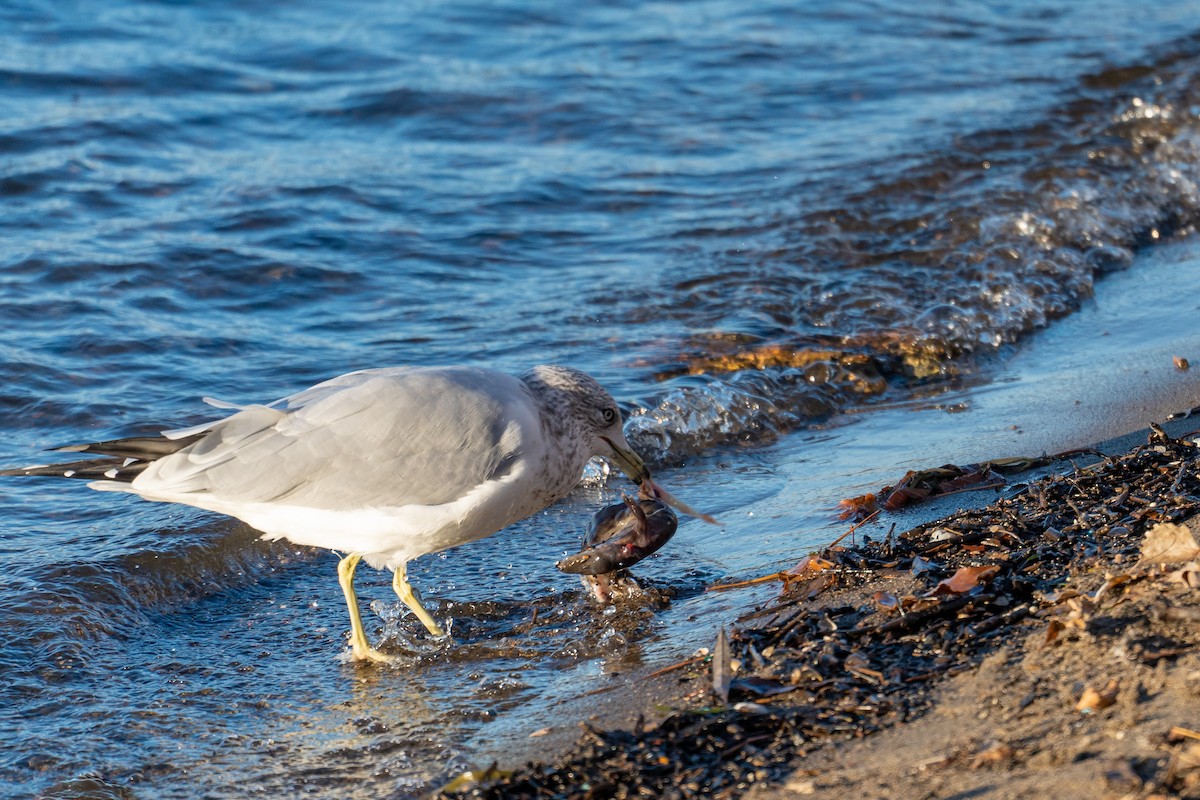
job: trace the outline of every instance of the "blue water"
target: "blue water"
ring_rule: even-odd
[[[836,534],[828,505],[915,459],[986,458],[943,430],[940,447],[914,453],[914,407],[978,407],[973,436],[1016,423],[986,410],[1033,336],[1067,330],[1080,350],[1095,337],[1074,323],[1105,275],[1167,274],[1177,288],[1156,298],[1165,321],[1195,307],[1196,261],[1160,259],[1163,242],[1186,243],[1200,215],[1200,9],[1190,2],[874,3],[870,2],[537,4],[513,3],[224,3],[6,3],[0,22],[0,466],[41,461],[44,447],[178,427],[211,417],[200,396],[265,402],[350,369],[397,364],[477,363],[518,372],[533,363],[565,362],[593,372],[627,407],[630,438],[678,494],[723,516],[724,531],[692,522],[640,572],[681,592],[671,610],[602,615],[552,563],[575,546],[587,516],[616,493],[595,476],[565,502],[486,541],[413,564],[414,581],[456,628],[453,643],[432,646],[395,604],[384,576],[363,571],[361,594],[377,601],[367,627],[388,649],[410,651],[401,669],[362,671],[337,660],[347,626],[330,554],[259,541],[245,525],[209,514],[94,493],[74,482],[6,481],[0,494],[0,671],[4,675],[0,795],[97,797],[411,796],[499,752],[534,751],[530,730],[574,727],[554,703],[688,654],[749,599],[699,593],[719,577],[770,572]]]

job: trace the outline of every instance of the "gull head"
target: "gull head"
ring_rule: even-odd
[[[570,435],[581,440],[590,455],[605,457],[639,486],[650,480],[650,474],[643,460],[631,448],[625,438],[620,408],[610,395],[595,379],[583,372],[572,368],[554,365],[541,365],[533,368],[521,377],[549,412],[552,424],[570,426]]]
[[[692,509],[654,481],[642,458],[630,447],[625,437],[620,409],[609,393],[593,378],[582,371],[562,366],[543,365],[532,368],[521,377],[547,413],[546,423],[557,428],[558,437],[583,440],[591,455],[605,457],[638,485],[644,498],[658,499],[680,512],[714,524],[720,524],[712,516]]]

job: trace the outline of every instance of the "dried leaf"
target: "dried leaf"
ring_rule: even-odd
[[[1057,639],[1059,633],[1065,630],[1066,626],[1061,620],[1055,619],[1051,619],[1047,627],[1044,644],[1049,645]]]
[[[832,562],[814,555],[810,555],[801,559],[797,564],[787,571],[786,575],[793,576],[802,576],[811,574],[829,569],[836,565]]]
[[[1156,525],[1147,532],[1141,547],[1141,558],[1142,562],[1165,563],[1187,562],[1200,557],[1200,546],[1189,527],[1173,523],[1161,523]]]
[[[1115,703],[1119,689],[1119,679],[1113,679],[1101,690],[1097,690],[1089,686],[1084,690],[1080,699],[1076,705],[1076,710],[1086,714],[1109,707]]]
[[[1079,592],[1071,587],[1060,591],[1047,592],[1042,595],[1043,602],[1047,604],[1056,604],[1079,596]]]
[[[978,587],[980,583],[998,572],[1000,567],[992,565],[973,567],[963,567],[958,570],[950,577],[939,582],[929,594],[933,595],[942,594],[963,594],[971,591]]]
[[[1200,561],[1190,561],[1179,568],[1166,574],[1165,577],[1172,582],[1178,582],[1195,589],[1200,589]]]
[[[865,494],[857,497],[843,499],[838,503],[840,520],[856,519],[862,520],[879,509],[878,500],[876,494]]]

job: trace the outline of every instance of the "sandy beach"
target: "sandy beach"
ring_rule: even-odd
[[[579,740],[551,760],[529,764],[466,791],[470,797],[945,797],[1200,797],[1200,463],[1195,442],[1196,417],[1103,443],[1099,452],[1029,482],[1014,478],[991,505],[960,509],[886,538],[831,545],[794,570],[777,599],[740,617],[707,655],[670,672],[671,683],[644,684],[641,694],[621,699],[625,715],[637,711],[635,724],[610,728],[622,715],[612,711],[588,721]]]
[[[1148,533],[1161,522],[1180,522],[1200,539],[1200,466],[1190,433],[1200,427],[1200,415],[1167,419],[1194,404],[1194,372],[1169,354],[1196,352],[1195,320],[1185,315],[1154,330],[1154,277],[1190,261],[1190,249],[1182,248],[1148,267],[1149,281],[1121,274],[1100,287],[1096,302],[1008,362],[995,388],[975,395],[976,433],[997,458],[1017,451],[1039,454],[1095,445],[1096,455],[1079,454],[997,479],[998,488],[944,494],[874,518],[835,547],[817,550],[809,569],[766,596],[761,585],[745,588],[740,612],[712,622],[713,648],[680,668],[614,678],[561,705],[562,724],[530,732],[530,740],[509,742],[496,760],[505,777],[463,790],[470,797],[864,797],[993,798],[1200,797],[1200,623],[1200,591],[1181,563],[1162,564],[1142,555]],[[937,467],[963,452],[976,452],[920,411],[913,415],[929,443],[924,468]],[[958,592],[943,587],[960,569],[996,568]],[[723,627],[729,636],[729,661],[714,668],[712,651]],[[1071,327],[1101,331],[1090,351]]]

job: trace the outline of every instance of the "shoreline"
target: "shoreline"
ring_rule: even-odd
[[[792,527],[813,542],[798,553],[817,550],[849,527],[802,510],[835,505],[838,499],[896,479],[907,469],[926,469],[950,461],[976,461],[991,457],[1056,452],[1101,441],[1097,448],[1112,456],[1145,441],[1145,422],[1162,418],[1195,404],[1194,371],[1181,371],[1172,364],[1172,354],[1193,354],[1200,343],[1196,328],[1200,307],[1181,310],[1164,319],[1154,308],[1163,286],[1177,281],[1179,271],[1200,262],[1200,246],[1188,239],[1159,249],[1142,261],[1139,271],[1116,273],[1097,284],[1095,301],[1034,336],[990,375],[986,386],[950,389],[928,400],[903,403],[891,411],[874,407],[853,415],[853,425],[838,424],[783,445],[769,457],[780,477],[805,487],[815,476],[817,489],[800,489],[801,514],[792,512],[797,503],[760,503],[752,508],[762,517],[782,512]],[[697,679],[681,682],[678,672],[654,676],[654,671],[693,654],[681,647],[676,656],[608,679],[605,685],[555,703],[552,717],[543,713],[528,724],[493,729],[474,768],[484,769],[493,758],[506,770],[534,758],[548,761],[563,758],[578,742],[581,723],[603,730],[630,730],[642,716],[647,725],[663,721],[693,689]],[[889,517],[899,530],[911,529],[988,502],[995,494],[979,491],[933,498]],[[725,624],[771,598],[767,589],[727,592],[728,602],[712,604]],[[1064,462],[1009,478],[1010,485],[1069,468]],[[1167,425],[1168,431],[1189,431],[1188,419]],[[695,646],[712,647],[716,631],[699,641],[693,636]],[[772,568],[739,572],[738,577],[753,577]],[[875,537],[888,529],[872,526],[862,532]],[[969,414],[946,413],[957,406],[971,409]],[[836,485],[843,494],[826,491]]]
[[[830,566],[810,573],[764,607],[718,623],[731,626],[729,666],[700,663],[567,701],[562,713],[585,722],[583,735],[529,740],[544,760],[454,797],[552,797],[695,796],[762,798],[884,796],[885,787],[910,786],[909,796],[1023,797],[1055,790],[1058,797],[1200,796],[1200,761],[1192,769],[1191,733],[1200,730],[1200,701],[1200,625],[1187,615],[1200,612],[1200,590],[1170,583],[1136,557],[1146,533],[1158,521],[1200,514],[1200,463],[1194,446],[1139,431],[1100,444],[1104,456],[1011,477],[999,500],[981,507],[993,491],[944,496],[920,508],[922,521],[904,513],[890,541],[878,541],[877,525],[858,543],[821,549]],[[1154,659],[1105,659],[1119,637],[1137,628],[1143,640],[1174,642],[1149,651]],[[1054,593],[1093,597],[1116,574],[1128,577],[1109,590],[1120,611],[1101,603],[1070,610]],[[996,567],[961,594],[940,588],[960,565]],[[1085,689],[1104,692],[1115,680],[1113,703],[1093,714],[1075,708]],[[1076,527],[1031,519],[1040,501],[1043,512],[1077,517]],[[1200,428],[1199,417],[1164,424],[1168,437]],[[941,531],[965,525],[976,533],[944,543],[929,540]],[[1097,661],[1104,663],[1107,682],[1078,687]],[[1082,481],[1093,485],[1094,505],[1069,496]],[[913,637],[947,636],[947,628],[958,632],[941,644],[912,645]],[[1029,518],[1029,525],[997,538],[991,529]],[[1163,457],[1178,465],[1162,490]],[[1165,601],[1183,621],[1151,613]],[[1021,570],[1013,570],[1013,558],[1040,554]],[[1121,485],[1140,480],[1148,488],[1121,494]],[[1038,643],[1056,618],[1054,642]],[[929,570],[913,569],[914,557],[935,563]],[[1051,491],[1065,492],[1063,502],[1045,501]],[[1043,731],[1037,742],[1021,733],[1028,728]],[[904,657],[892,664],[886,654],[898,649]],[[732,690],[728,699],[714,696],[724,685]],[[1005,722],[989,729],[993,714]],[[1177,712],[1170,725],[1159,716]]]

